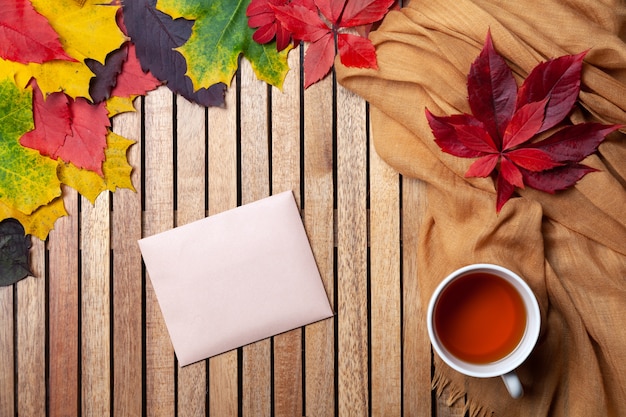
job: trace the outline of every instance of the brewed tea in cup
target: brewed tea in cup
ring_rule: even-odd
[[[498,265],[486,264],[473,264],[457,270],[443,280],[432,295],[428,310],[428,331],[433,347],[442,360],[454,369],[466,375],[477,377],[501,376],[511,396],[517,398],[523,395],[522,385],[514,370],[528,357],[535,345],[539,335],[541,321],[538,303],[529,286],[515,273]]]

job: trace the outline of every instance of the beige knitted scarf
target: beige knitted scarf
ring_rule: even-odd
[[[626,123],[626,45],[621,39],[625,7],[619,0],[412,0],[407,7],[389,14],[379,29],[369,35],[377,50],[379,70],[354,69],[336,65],[339,82],[370,102],[374,144],[382,158],[403,175],[426,181],[428,207],[419,236],[419,289],[424,307],[438,282],[455,268],[480,261],[504,265],[524,277],[539,299],[543,319],[541,337],[529,360],[517,371],[527,392],[521,400],[511,400],[499,378],[480,379],[461,376],[436,358],[434,383],[439,392],[447,385],[453,394],[450,400],[466,395],[470,415],[527,416],[626,416],[626,139],[620,131],[613,134],[584,163],[600,170],[584,177],[574,188],[552,195],[527,188],[506,203],[498,215],[495,210],[495,190],[493,180],[463,177],[472,160],[444,154],[436,144],[423,112],[426,107],[437,115],[469,112],[466,83],[470,64],[479,54],[489,29],[497,52],[507,60],[519,84],[537,64],[548,59],[589,50],[583,68],[580,101],[571,116],[572,122]]]

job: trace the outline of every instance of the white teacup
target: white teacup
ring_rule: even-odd
[[[510,395],[514,398],[523,396],[523,387],[514,370],[525,361],[533,349],[539,336],[541,321],[540,312],[537,300],[529,286],[515,273],[501,266],[489,264],[474,264],[458,269],[449,275],[441,282],[432,295],[428,308],[427,323],[429,336],[434,349],[444,362],[457,371],[469,376],[483,378],[501,376]]]

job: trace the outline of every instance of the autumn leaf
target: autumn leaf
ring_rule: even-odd
[[[65,53],[56,33],[49,23],[47,19],[36,11],[29,0],[4,0],[0,5],[0,55],[3,59],[18,62],[25,64],[32,62],[41,63],[52,60],[61,60],[74,61],[74,59]]]
[[[117,97],[129,97],[141,95],[145,95],[150,91],[155,90],[162,83],[149,72],[144,72],[136,54],[136,46],[130,42],[127,46],[128,50],[127,55],[127,59],[123,62],[121,71],[116,80],[115,87],[111,90],[111,95]]]
[[[361,36],[350,33],[346,33],[346,29],[361,27],[372,24],[381,20],[393,5],[394,0],[318,0],[314,2],[310,0],[293,0],[288,5],[276,6],[270,3],[270,7],[274,10],[276,18],[286,30],[290,32],[294,38],[310,43],[305,56],[304,64],[305,88],[320,80],[329,73],[334,61],[335,56],[338,52],[342,64],[352,67],[378,69],[375,48],[369,40]]]
[[[470,165],[465,177],[487,177],[495,175],[497,193],[496,210],[500,211],[502,207],[514,193],[515,189],[528,186],[551,194],[571,187],[585,175],[595,170],[578,162],[595,152],[607,135],[621,127],[620,125],[604,125],[597,123],[566,124],[565,120],[575,104],[580,90],[580,79],[585,52],[575,55],[566,55],[540,64],[534,68],[518,89],[510,69],[503,58],[495,50],[489,32],[483,49],[471,66],[468,77],[468,95],[471,114],[435,116],[426,108],[426,117],[435,137],[435,141],[444,152],[463,158],[478,158]],[[543,131],[547,137],[536,140]]]
[[[274,46],[258,44],[252,40],[253,30],[248,26],[246,14],[247,1],[242,0],[234,1],[226,0],[207,2],[203,0],[159,0],[157,8],[175,18],[195,20],[189,40],[176,49],[186,58],[188,68],[187,74],[191,79],[195,88],[208,87],[219,83],[230,84],[238,65],[238,60],[241,53],[249,61],[258,79],[281,89],[285,77],[288,71],[287,54],[290,48],[278,52]]]
[[[25,235],[24,228],[17,220],[11,219],[0,221],[0,286],[6,286],[11,285],[30,275],[29,251],[31,247],[31,240],[29,235]]]
[[[8,219],[12,218],[17,220],[24,226],[24,232],[45,241],[51,230],[53,230],[56,220],[60,218],[68,215],[61,196],[60,195],[47,204],[40,207],[31,213],[27,215],[5,204],[0,201],[0,220]]]
[[[280,51],[284,50],[292,41],[292,34],[282,24],[276,17],[275,10],[270,6],[283,6],[288,4],[290,0],[252,0],[245,11],[248,18],[248,25],[255,30],[252,37],[254,41],[261,44],[266,44],[276,40],[276,49]]]
[[[35,123],[35,129],[25,134],[20,141],[23,146],[40,151],[42,155],[48,156],[53,159],[59,158],[66,162],[70,162],[80,168],[84,168],[102,175],[102,165],[106,143],[107,128],[111,125],[105,103],[95,105],[82,98],[73,100],[62,93],[53,93],[45,101],[35,82],[33,85],[33,103]]]
[[[207,107],[212,106],[220,106],[224,105],[225,84],[216,84],[206,88],[195,88],[190,78],[186,76],[187,68],[187,63],[184,56],[174,49],[185,43],[190,36],[193,22],[185,19],[174,19],[170,16],[156,9],[156,0],[135,0],[123,2],[124,22],[133,43],[136,47],[136,53],[144,72],[149,72],[160,81],[165,82],[169,89],[191,101]]]
[[[39,87],[44,95],[56,92],[63,92],[72,98],[89,97],[89,83],[94,74],[84,61],[89,58],[104,64],[106,56],[127,40],[116,23],[115,15],[119,7],[105,4],[99,0],[87,0],[78,2],[74,0],[60,0],[56,1],[40,0],[31,0],[33,6],[37,12],[44,16],[57,34],[64,50],[75,62],[56,60],[48,61],[41,64],[34,63],[24,64],[0,59],[0,73],[13,76],[19,88],[25,88],[32,78],[36,79]]]
[[[117,84],[118,77],[122,71],[123,65],[128,57],[128,45],[124,44],[123,46],[109,54],[106,59],[104,65],[96,60],[87,58],[85,62],[90,69],[95,75],[90,81],[89,90],[90,95],[94,103],[99,103],[106,100],[111,97],[112,90]]]
[[[19,144],[19,137],[33,128],[32,103],[32,95],[30,90],[19,89],[11,79],[0,80],[0,113],[3,117],[3,121],[0,125],[0,201],[26,214],[30,214],[39,207],[46,204],[56,197],[60,195],[60,184],[56,174],[57,162],[41,155],[36,151],[25,148]]]
[[[57,0],[53,1],[45,0],[31,0],[35,9],[48,19],[49,23],[58,34],[64,49],[71,56],[81,61],[88,58],[104,63],[107,55],[112,51],[118,49],[123,42],[127,40],[116,22],[116,16],[119,6],[98,0]]]
[[[59,178],[63,183],[68,185],[76,190],[83,196],[93,203],[101,192],[108,190],[114,192],[119,188],[126,188],[135,191],[130,176],[133,167],[128,163],[126,155],[128,148],[135,142],[122,137],[112,132],[108,132],[107,139],[106,157],[103,167],[104,176],[100,176],[92,171],[78,168],[72,164],[60,164],[59,169]]]

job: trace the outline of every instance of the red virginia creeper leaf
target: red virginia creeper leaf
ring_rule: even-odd
[[[548,99],[537,102],[533,102],[526,104],[516,111],[512,117],[504,133],[502,144],[502,149],[505,150],[512,148],[528,141],[539,131],[543,123],[546,106]]]
[[[486,177],[490,175],[495,169],[499,159],[499,154],[488,154],[477,159],[469,168],[464,177]]]
[[[511,161],[507,157],[503,156],[500,160],[500,174],[508,183],[520,188],[524,188],[523,178],[521,172],[517,166]]]
[[[317,41],[309,45],[305,54],[304,67],[305,83],[304,87],[307,88],[314,83],[318,81],[328,74],[333,64],[335,55],[334,46],[334,41],[332,35],[329,33]]]
[[[534,101],[540,101],[546,98],[550,98],[546,111],[544,122],[540,132],[547,130],[562,121],[570,112],[578,98],[582,68],[582,63],[587,51],[574,55],[567,55],[542,63],[535,67],[524,81],[519,91],[517,101],[517,108]]]
[[[77,61],[65,53],[59,40],[58,35],[46,18],[35,10],[29,0],[3,0],[0,4],[0,57],[6,60],[24,63],[43,63],[54,59],[72,61]]]
[[[575,162],[580,161],[596,151],[599,145],[605,138],[605,136],[622,127],[621,125],[605,125],[597,123],[583,123],[575,125],[567,126],[558,131],[548,138],[527,146],[543,150],[554,160],[561,162]]]
[[[502,175],[497,175],[496,186],[497,193],[496,200],[496,210],[499,214],[504,204],[512,197],[515,189],[515,186],[511,184],[504,179]]]
[[[381,20],[385,15],[393,4],[395,0],[349,0],[346,4],[341,18],[340,25],[343,27],[351,27],[369,24]]]
[[[474,116],[484,124],[486,129],[492,137],[499,149],[504,132],[514,112],[517,88],[512,72],[502,57],[496,53],[492,41],[490,31],[488,33],[485,44],[478,58],[472,63],[468,77],[468,95],[470,107]]]
[[[457,139],[468,148],[483,153],[500,153],[492,138],[484,128],[477,126],[459,125],[455,127],[457,135]]]
[[[428,123],[435,137],[435,141],[441,149],[445,152],[458,157],[472,158],[484,155],[484,153],[469,148],[459,141],[455,126],[465,124],[479,126],[483,125],[471,115],[463,114],[442,117],[433,115],[427,108],[425,112]]]
[[[378,69],[375,48],[370,40],[356,35],[339,33],[337,39],[339,56],[343,65],[350,67]]]
[[[539,149],[525,148],[521,148],[513,150],[506,153],[506,157],[512,162],[519,167],[534,171],[542,171],[559,166],[564,164],[554,160],[545,152]]]
[[[558,167],[548,170],[540,172],[534,172],[523,169],[521,169],[524,181],[528,186],[538,190],[553,194],[558,191],[564,190],[574,185],[588,173],[597,171],[596,169],[580,164],[571,164],[566,166]]]
[[[343,11],[346,4],[346,0],[315,0],[314,2],[317,7],[324,16],[334,25],[338,23]]]
[[[272,6],[275,12],[276,17],[287,30],[293,34],[295,38],[303,41],[312,43],[331,33],[331,29],[322,21],[316,9],[315,11],[298,4],[292,3],[286,6]]]
[[[281,51],[287,47],[291,41],[291,33],[285,29],[281,23],[276,17],[275,11],[270,4],[276,6],[284,6],[290,2],[287,0],[252,0],[246,10],[246,16],[248,16],[248,25],[252,28],[257,28],[253,35],[253,40],[258,43],[265,44],[270,42],[276,38],[276,50]]]

